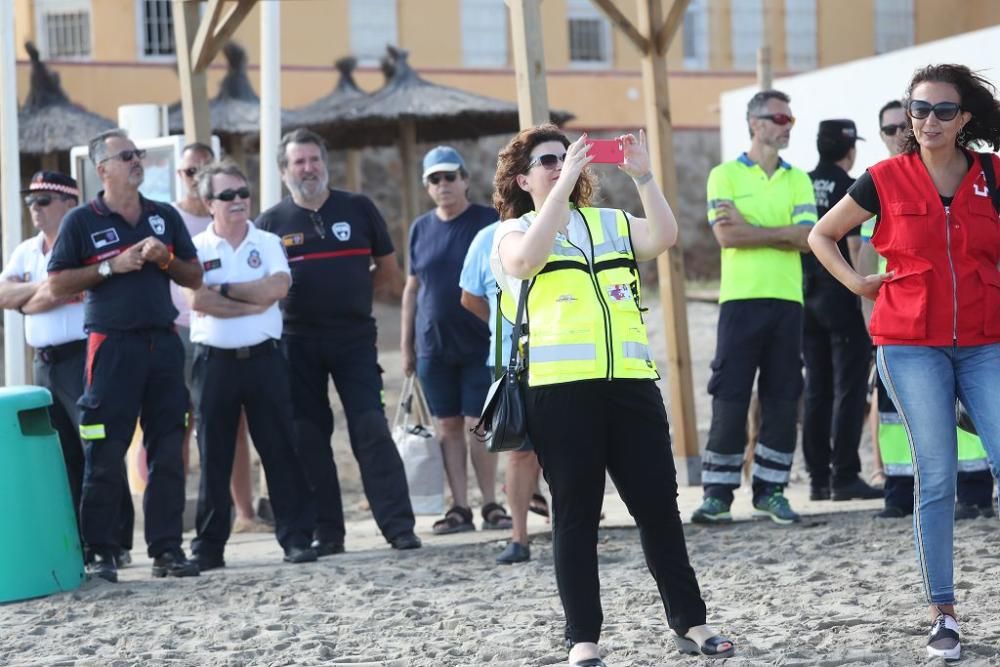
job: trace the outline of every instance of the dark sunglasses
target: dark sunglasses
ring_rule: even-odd
[[[180,170],[189,177],[193,178],[200,168],[197,167],[191,167]]]
[[[54,200],[52,195],[29,195],[24,198],[25,205],[30,208],[33,204],[43,208],[49,206]]]
[[[103,163],[113,159],[117,159],[124,163],[130,162],[134,159],[141,160],[146,156],[147,151],[144,149],[137,149],[133,150],[124,150],[115,155],[111,155],[104,158],[99,162]]]
[[[908,125],[905,123],[898,124],[892,124],[884,126],[880,128],[882,132],[887,136],[895,136],[897,132],[904,132],[908,129]]]
[[[539,165],[548,170],[552,170],[556,168],[558,164],[565,162],[566,154],[565,152],[560,155],[552,154],[545,154],[537,156],[530,161],[528,165],[529,169]]]
[[[427,181],[431,184],[438,185],[443,180],[451,183],[456,181],[458,177],[458,172],[437,172],[427,176]]]
[[[227,189],[215,194],[212,198],[226,202],[230,202],[234,200],[238,197],[244,199],[249,199],[251,195],[250,189],[245,186],[237,189]]]
[[[764,114],[753,116],[756,118],[768,120],[775,124],[780,126],[789,125],[794,125],[796,120],[795,117],[787,114],[780,113],[776,114]]]
[[[321,239],[326,239],[326,232],[324,222],[321,216],[316,212],[310,212],[310,219],[314,226],[315,230]]]
[[[936,118],[941,121],[949,121],[955,118],[961,110],[961,106],[953,102],[940,102],[933,105],[926,101],[922,100],[912,100],[908,103],[907,112],[912,118],[919,119],[926,119],[933,112]]]

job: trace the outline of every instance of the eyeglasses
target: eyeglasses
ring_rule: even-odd
[[[910,116],[915,119],[927,119],[932,112],[939,121],[949,121],[955,118],[961,110],[961,106],[953,102],[940,102],[933,105],[926,101],[922,100],[912,100],[908,102],[907,111]]]
[[[565,152],[560,155],[552,154],[548,154],[538,155],[529,162],[528,166],[529,170],[534,167],[539,165],[548,170],[552,170],[556,168],[558,164],[565,162],[566,154]]]
[[[310,219],[314,226],[315,230],[321,239],[326,239],[326,232],[324,222],[321,216],[316,212],[310,212]]]
[[[427,180],[430,184],[437,185],[442,181],[442,179],[450,183],[455,182],[458,177],[458,172],[437,172],[428,176]]]
[[[113,159],[117,159],[124,163],[130,162],[134,159],[141,160],[146,156],[147,151],[144,149],[136,149],[132,150],[124,150],[115,155],[107,156],[99,162],[103,163]]]
[[[226,202],[230,202],[234,200],[238,197],[244,199],[249,199],[251,195],[250,189],[246,186],[236,189],[226,189],[212,196],[212,199],[217,199]]]
[[[898,124],[892,124],[884,126],[880,128],[882,132],[887,136],[895,136],[897,132],[904,132],[908,129],[908,125],[905,123]]]
[[[33,204],[43,208],[49,206],[53,201],[53,197],[50,195],[29,195],[24,198],[25,205],[30,208]]]
[[[753,116],[756,118],[768,120],[779,126],[790,125],[794,125],[796,120],[794,116],[781,113],[775,114],[764,114]]]
[[[193,178],[200,168],[197,167],[191,167],[180,170],[187,176]]]

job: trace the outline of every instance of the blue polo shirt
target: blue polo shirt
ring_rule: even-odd
[[[117,213],[110,210],[104,202],[102,190],[95,199],[70,211],[63,221],[49,261],[49,273],[92,265],[114,257],[151,236],[158,238],[180,261],[197,261],[197,253],[182,219],[170,205],[146,199],[139,194],[143,213],[135,227]],[[170,291],[171,278],[153,262],[146,262],[140,270],[111,276],[88,290],[85,299],[84,327],[88,331],[100,332],[172,327],[178,313],[172,302]]]
[[[280,237],[291,267],[292,285],[282,305],[285,333],[297,335],[353,335],[376,332],[372,315],[373,279],[370,268],[372,259],[392,254],[394,250],[385,221],[371,200],[364,195],[331,189],[327,199],[318,212],[300,207],[289,197],[261,214],[256,220],[257,227]]]
[[[490,314],[488,323],[491,339],[486,361],[487,366],[494,367],[496,360],[497,333],[495,329],[497,310],[498,286],[490,265],[491,252],[494,235],[500,223],[497,221],[481,230],[474,238],[467,253],[460,276],[459,284],[461,289],[477,297],[485,298],[489,302]],[[511,343],[512,323],[501,316],[501,340],[501,366],[505,366],[509,359]]]

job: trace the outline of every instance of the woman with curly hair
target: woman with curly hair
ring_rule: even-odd
[[[960,639],[953,580],[953,525],[957,466],[956,399],[960,399],[970,413],[996,472],[1000,457],[1000,323],[1000,223],[994,198],[1000,162],[995,155],[974,152],[972,146],[985,145],[1000,150],[1000,106],[991,83],[962,65],[936,65],[917,70],[909,85],[904,105],[911,125],[903,153],[871,167],[813,229],[808,240],[817,258],[851,291],[876,301],[870,323],[881,378],[906,430],[914,466],[914,526],[916,549],[932,623],[926,650],[931,657],[960,658]],[[887,260],[887,272],[861,276],[838,253],[836,241],[874,215],[878,216],[871,242],[875,250]]]
[[[598,643],[603,620],[598,572],[597,537],[607,471],[636,522],[648,566],[656,581],[676,643],[683,652],[722,658],[734,654],[734,644],[706,625],[706,610],[694,571],[689,562],[677,504],[677,487],[667,420],[643,321],[637,262],[653,259],[677,242],[677,220],[651,174],[644,134],[623,136],[624,163],[618,167],[634,179],[647,218],[635,218],[622,211],[591,207],[596,180],[586,167],[591,161],[586,135],[571,143],[556,126],[545,125],[521,131],[499,154],[494,201],[503,221],[495,233],[491,264],[499,285],[514,299],[526,299],[527,338],[521,337],[521,355],[527,366],[526,411],[528,431],[551,491],[553,511],[553,547],[557,585],[565,613],[570,665],[602,667]]]

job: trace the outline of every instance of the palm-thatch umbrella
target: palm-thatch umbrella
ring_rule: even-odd
[[[58,168],[58,159],[56,153],[68,151],[75,146],[86,144],[94,135],[116,126],[112,121],[71,102],[62,88],[58,73],[50,71],[40,59],[39,52],[31,41],[24,43],[31,60],[31,70],[29,91],[24,104],[18,111],[19,149],[21,153],[40,156],[44,168]]]

